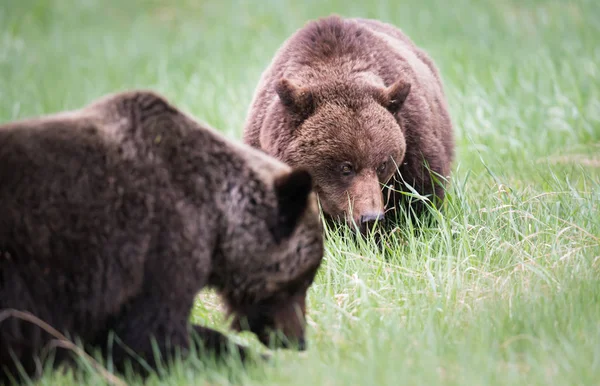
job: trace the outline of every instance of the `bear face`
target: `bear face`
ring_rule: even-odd
[[[308,289],[313,281],[323,255],[323,239],[316,198],[312,190],[312,176],[302,168],[277,174],[270,183],[272,190],[251,188],[255,193],[247,192],[248,199],[232,199],[225,216],[232,216],[215,255],[215,266],[212,284],[217,286],[228,307],[228,313],[234,317],[232,327],[237,330],[248,330],[254,333],[264,345],[273,347],[305,349],[305,300]],[[240,218],[253,219],[257,221],[240,223]],[[251,243],[252,239],[262,240],[260,243]],[[249,184],[241,188],[246,189],[254,184]],[[256,192],[267,192],[257,196]],[[242,189],[238,194],[244,194]]]
[[[404,158],[406,147],[402,128],[394,116],[400,110],[410,91],[410,84],[400,81],[386,88],[356,82],[352,80],[327,82],[305,86],[298,85],[283,77],[275,87],[283,108],[272,111],[276,115],[287,115],[292,125],[290,131],[295,141],[278,155],[288,165],[305,168],[313,176],[314,188],[318,195],[324,212],[331,218],[344,221],[364,232],[375,222],[383,220],[385,207],[381,188],[389,182]]]
[[[252,331],[265,346],[270,347],[290,348],[294,347],[300,350],[305,350],[307,346],[305,337],[306,313],[306,293],[313,280],[317,269],[310,269],[293,283],[282,287],[274,294],[250,305],[234,307],[230,304],[230,313],[234,316],[231,326],[236,331]]]

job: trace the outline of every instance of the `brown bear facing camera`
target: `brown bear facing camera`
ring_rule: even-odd
[[[444,201],[446,182],[454,155],[453,129],[439,73],[429,56],[396,27],[375,20],[349,19],[331,16],[308,23],[289,38],[278,51],[262,76],[249,111],[244,131],[244,141],[294,167],[301,167],[310,171],[323,210],[329,218],[342,219],[365,230],[372,222],[394,217],[392,212],[403,206],[412,215],[420,216],[426,208],[422,201],[405,194],[414,190],[436,205]]]
[[[31,322],[9,316],[8,309],[28,312],[71,338],[106,351],[112,331],[118,337],[109,353],[117,369],[123,369],[131,351],[156,367],[152,341],[156,340],[162,359],[190,348],[192,332],[205,349],[217,353],[232,348],[245,358],[245,348],[230,344],[224,334],[203,327],[190,325],[189,318],[196,294],[203,288],[214,288],[220,293],[234,319],[234,328],[252,330],[266,346],[303,348],[305,344],[305,297],[323,257],[322,228],[309,172],[290,167],[246,145],[233,142],[182,113],[161,96],[144,90],[109,95],[79,110],[0,125],[0,375],[0,382],[18,378],[20,365],[30,377],[38,374],[53,337]],[[55,365],[67,356],[57,351]]]

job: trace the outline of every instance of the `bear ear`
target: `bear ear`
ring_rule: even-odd
[[[309,172],[303,169],[295,169],[290,172],[276,178],[274,182],[274,188],[277,201],[277,211],[275,224],[272,228],[273,235],[278,243],[292,234],[297,225],[299,219],[306,209],[308,202],[309,195],[312,190],[312,178]]]
[[[385,90],[385,106],[393,115],[399,112],[409,94],[411,88],[411,84],[402,80],[399,80],[390,86]]]
[[[301,87],[286,78],[282,78],[275,84],[275,90],[282,103],[288,110],[301,119],[305,119],[312,114],[314,107],[314,97],[312,92],[305,87]]]

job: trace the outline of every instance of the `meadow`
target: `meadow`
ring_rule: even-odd
[[[275,351],[271,363],[241,369],[239,364],[217,365],[196,356],[178,363],[165,378],[151,377],[146,384],[185,385],[589,385],[600,384],[600,2],[593,0],[554,1],[528,0],[403,0],[342,1],[240,0],[125,1],[109,0],[3,0],[0,4],[0,122],[80,107],[103,94],[133,88],[149,88],[164,94],[179,107],[234,139],[240,140],[244,119],[259,77],[280,44],[307,20],[331,14],[376,18],[397,25],[433,57],[442,75],[456,132],[457,151],[447,202],[436,223],[415,234],[412,224],[400,224],[381,251],[370,240],[354,242],[344,230],[329,230],[324,261],[308,298],[308,350],[304,352]],[[199,294],[192,321],[228,331],[218,298],[209,290]],[[39,385],[68,385],[83,382],[72,374],[47,373]],[[80,375],[88,385],[105,384],[107,379],[84,363]],[[259,351],[265,350],[252,335],[231,333],[232,338]],[[127,384],[140,384],[139,378],[127,377]]]

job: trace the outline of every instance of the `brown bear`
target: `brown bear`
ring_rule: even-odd
[[[443,202],[446,182],[454,155],[453,129],[439,73],[429,56],[415,45],[404,33],[392,25],[374,20],[351,18],[344,19],[335,15],[309,22],[295,33],[283,44],[262,76],[249,110],[244,130],[244,142],[269,154],[294,167],[302,167],[310,171],[323,211],[331,218],[342,218],[365,229],[374,221],[382,220],[385,212],[404,206],[410,214],[418,216],[425,212],[424,200],[411,200],[411,191],[427,197],[434,205]]]
[[[237,329],[250,329],[266,346],[304,348],[305,297],[323,257],[323,241],[317,201],[308,172],[288,166],[244,144],[231,142],[214,130],[204,127],[152,91],[137,90],[112,94],[74,111],[0,125],[0,311],[11,309],[29,312],[73,339],[79,339],[87,346],[105,349],[113,333],[123,344],[112,347],[112,359],[118,370],[131,361],[127,349],[156,366],[151,343],[155,341],[164,357],[189,350],[192,331],[208,351],[247,354],[242,346],[233,346],[222,333],[188,323],[195,296],[203,288],[215,288],[223,297]],[[45,349],[52,337],[34,324],[16,318],[0,320],[0,383],[18,375],[20,365],[28,376],[35,377]]]

